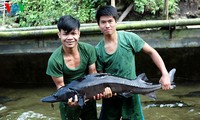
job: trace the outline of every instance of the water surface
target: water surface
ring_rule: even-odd
[[[177,87],[173,90],[168,91],[164,91],[160,90],[156,92],[157,100],[153,101],[149,98],[145,96],[141,95],[142,102],[144,114],[146,120],[200,120],[200,83],[190,84],[177,84]],[[13,88],[6,88],[0,87],[0,120],[39,120],[37,119],[44,120],[60,120],[60,116],[57,103],[54,104],[54,108],[51,107],[51,104],[45,103],[40,102],[40,99],[53,93],[56,89],[53,87],[45,87]],[[101,102],[99,100],[97,106],[99,111],[101,106]]]

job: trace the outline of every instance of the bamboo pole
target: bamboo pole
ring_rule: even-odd
[[[28,27],[17,28],[13,28],[9,29],[9,28],[1,30],[0,29],[0,33],[2,31],[6,32],[7,30],[7,32],[16,31],[24,31],[39,30],[44,30],[53,29],[57,29],[57,25],[53,25],[51,26],[42,26]],[[93,26],[94,24],[94,26],[98,24],[95,23],[88,23],[90,24],[86,23],[88,24],[84,23],[80,25],[82,26],[81,27]]]
[[[164,19],[168,20],[169,18],[169,10],[168,6],[170,6],[168,4],[169,0],[165,0],[164,3],[164,14],[166,18]]]
[[[183,26],[196,25],[200,25],[200,19],[198,18],[194,19],[188,19],[170,20],[160,20],[142,21],[133,21],[123,22],[119,22],[117,26],[117,30],[128,30],[137,29],[154,28],[166,27],[175,26]],[[26,37],[43,36],[56,35],[58,31],[57,28],[52,29],[34,30],[28,30],[28,28],[27,27],[27,31],[23,31],[17,30],[13,31],[12,29],[4,31],[0,31],[0,40],[2,37],[2,39],[6,37],[10,38],[15,37]],[[100,32],[99,28],[97,24],[95,26],[92,22],[91,26],[90,24],[83,26],[80,28],[81,34],[90,34],[96,32]]]

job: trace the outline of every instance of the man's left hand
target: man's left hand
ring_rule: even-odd
[[[162,87],[163,90],[167,90],[171,89],[171,84],[169,74],[165,74],[167,75],[162,75],[162,77],[161,77],[159,82],[161,83]]]

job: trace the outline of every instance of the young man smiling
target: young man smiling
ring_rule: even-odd
[[[55,50],[52,54],[49,59],[46,73],[51,76],[57,88],[58,89],[74,80],[82,77],[88,74],[92,73],[96,73],[96,64],[95,66],[96,59],[96,55],[95,48],[91,45],[86,43],[80,42],[79,43],[80,33],[80,25],[79,21],[72,17],[73,16],[66,15],[61,17],[60,18],[57,25],[59,31],[58,33],[58,37],[60,38],[62,45]],[[88,101],[84,107],[83,108],[83,109],[78,106],[77,101],[77,97],[76,95],[74,100],[70,99],[68,101],[59,103],[59,107],[60,111],[62,120],[81,120],[93,120],[97,120],[97,116],[96,103],[95,101]]]

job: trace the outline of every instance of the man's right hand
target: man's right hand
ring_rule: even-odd
[[[112,91],[110,87],[106,87],[104,90],[103,94],[103,98],[111,98],[113,96]]]
[[[97,96],[92,97],[95,99],[93,100],[99,100],[103,98],[111,98],[113,96],[112,91],[110,87],[106,87],[104,90],[104,92],[96,95]],[[114,95],[116,95],[115,93]]]
[[[78,97],[79,96],[75,95],[73,100],[73,98],[68,99],[68,103],[67,101],[68,106],[72,107],[77,106],[78,106]]]

